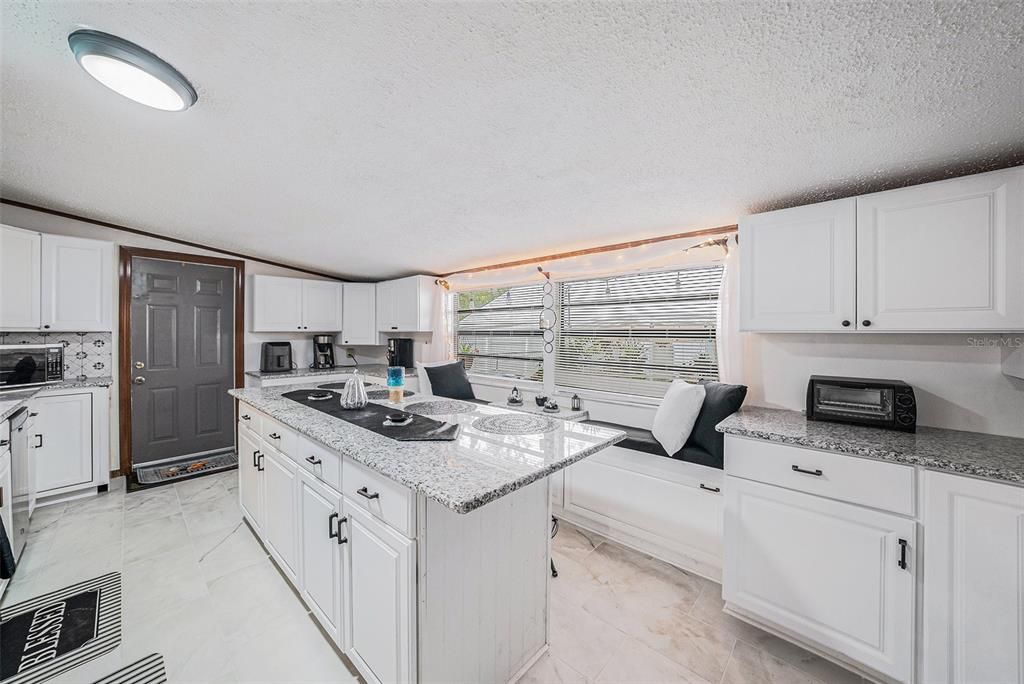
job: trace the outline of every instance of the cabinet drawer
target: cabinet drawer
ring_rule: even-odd
[[[343,462],[342,483],[342,492],[348,500],[366,510],[409,538],[414,536],[414,521],[415,499],[412,490],[346,458]]]
[[[261,414],[244,403],[238,404],[238,423],[240,427],[244,427],[252,431],[253,435],[257,437],[261,436]]]
[[[337,491],[341,491],[341,457],[331,450],[300,435],[296,439],[292,450],[288,455],[305,470],[329,485]]]
[[[915,514],[914,469],[909,466],[870,460],[847,455],[734,436],[725,435],[725,470],[728,475],[781,486],[787,488],[910,516]]]
[[[285,454],[290,454],[294,451],[298,438],[298,434],[293,430],[285,426],[273,419],[263,415],[260,419],[259,427],[260,431],[260,436],[267,445],[272,447]]]

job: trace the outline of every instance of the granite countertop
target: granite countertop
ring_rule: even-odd
[[[59,390],[98,387],[107,387],[113,384],[112,376],[94,378],[72,379],[43,386],[38,386],[22,389],[0,391],[0,420],[5,420],[26,405],[29,400],[41,392]]]
[[[298,378],[323,375],[341,375],[350,373],[354,371],[358,371],[367,376],[386,377],[387,364],[366,364],[358,366],[335,366],[334,368],[326,369],[297,368],[290,371],[277,372],[245,371],[246,375],[259,379],[280,378]],[[417,373],[416,368],[407,368],[405,373],[406,377],[415,377]]]
[[[469,412],[435,415],[429,417],[447,422],[463,424],[462,432],[457,440],[449,442],[398,442],[283,397],[284,393],[299,389],[313,389],[308,383],[265,388],[233,389],[229,394],[278,420],[301,433],[403,485],[407,486],[458,513],[466,513],[562,469],[623,439],[624,432],[553,418],[548,432],[520,435],[497,434],[476,429],[471,424],[481,417],[503,415],[523,415],[500,407],[463,403]],[[427,400],[451,402],[444,398],[418,394],[400,403],[399,407]]]
[[[746,407],[719,423],[716,429],[723,433],[818,449],[1008,482],[1024,483],[1024,439],[980,433],[919,426],[915,434],[854,425],[807,420],[804,414],[796,411],[755,407]]]

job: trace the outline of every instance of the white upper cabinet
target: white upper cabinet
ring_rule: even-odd
[[[376,285],[372,283],[345,283],[343,293],[342,321],[340,343],[348,345],[375,345],[379,344],[376,314]]]
[[[858,326],[883,331],[1024,330],[1024,168],[1016,168],[878,193],[857,198]]]
[[[91,331],[112,330],[113,316],[113,245],[107,242],[63,236],[44,234],[41,241],[42,249],[42,328],[55,331]]]
[[[989,482],[949,474],[925,472],[923,522],[927,539],[924,552],[923,666],[921,681],[930,684],[959,684],[1024,682],[1024,487]]]
[[[854,199],[845,199],[744,217],[739,224],[741,271],[741,329],[761,331],[840,331],[853,329],[856,312],[856,203]]]
[[[113,290],[115,274],[113,267],[113,244],[108,242],[32,232],[0,225],[0,329],[15,330],[84,331],[111,331],[113,327]]]
[[[1024,166],[1010,169],[909,187],[858,197],[746,217],[740,221],[741,283],[741,329],[758,332],[796,331],[967,332],[1024,330]]]
[[[33,330],[41,327],[41,234],[0,225],[0,329]]]
[[[303,298],[302,308],[303,324],[303,330],[322,332],[331,332],[340,330],[342,326],[343,284],[334,281],[302,280]]]
[[[412,276],[405,278],[377,283],[377,324],[378,330],[385,333],[398,332],[432,332],[431,321],[433,306],[433,298],[434,278],[429,276]]]
[[[252,312],[252,330],[259,332],[333,332],[342,329],[342,283],[335,281],[314,280],[273,276],[255,275],[253,279]]]

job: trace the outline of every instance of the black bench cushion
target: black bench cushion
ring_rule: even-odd
[[[628,437],[618,443],[620,447],[684,461],[719,469],[724,469],[724,436],[714,429],[717,424],[739,409],[745,399],[747,386],[705,381],[705,400],[691,434],[683,448],[674,454],[668,454],[650,430],[601,421],[588,420],[584,423],[625,431]]]
[[[464,361],[460,360],[453,363],[435,366],[424,366],[431,385],[433,395],[443,397],[460,400],[474,400],[475,396],[464,366]]]

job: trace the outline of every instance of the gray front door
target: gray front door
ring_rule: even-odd
[[[132,465],[136,466],[230,449],[234,446],[233,401],[226,391],[234,386],[234,268],[139,257],[132,257],[131,336],[132,406]]]

